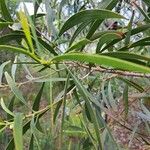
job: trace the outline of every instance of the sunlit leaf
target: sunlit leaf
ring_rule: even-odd
[[[62,61],[65,60],[69,60],[83,62],[87,62],[94,63],[98,65],[102,65],[104,66],[111,67],[124,70],[139,72],[144,73],[150,73],[150,68],[145,66],[140,65],[130,62],[116,58],[107,56],[92,54],[75,53],[68,53],[70,54],[61,55],[63,56],[58,56],[51,60],[54,62]]]

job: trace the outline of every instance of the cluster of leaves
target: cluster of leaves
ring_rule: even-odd
[[[62,148],[65,138],[68,138],[67,145],[64,149],[72,149],[74,145],[78,149],[100,149],[111,148],[105,143],[110,143],[112,149],[120,149],[120,146],[115,141],[104,117],[102,116],[103,112],[107,113],[104,102],[109,110],[109,107],[115,109],[117,100],[115,97],[120,96],[123,90],[123,96],[126,114],[127,116],[129,107],[128,104],[128,88],[131,87],[141,93],[146,92],[145,88],[136,83],[133,79],[118,76],[107,77],[109,71],[116,73],[118,70],[125,75],[137,75],[144,76],[150,72],[149,61],[150,61],[149,52],[150,36],[149,38],[150,19],[148,13],[141,8],[139,4],[133,3],[132,7],[137,9],[144,17],[143,23],[138,22],[133,29],[135,13],[134,9],[130,18],[126,18],[122,15],[113,11],[118,5],[118,0],[108,0],[101,2],[104,9],[100,9],[99,2],[96,6],[92,3],[83,1],[74,1],[73,5],[74,9],[69,10],[67,15],[61,15],[63,8],[70,5],[70,9],[72,5],[71,3],[68,4],[63,0],[57,4],[57,0],[51,3],[47,0],[36,0],[34,3],[34,15],[29,15],[25,4],[24,12],[21,11],[13,18],[8,9],[5,0],[1,0],[0,6],[1,10],[0,26],[0,30],[9,29],[8,33],[0,36],[0,51],[3,50],[14,52],[18,57],[19,61],[15,60],[12,66],[11,77],[8,71],[4,73],[7,82],[14,96],[10,101],[8,106],[5,100],[1,97],[1,106],[7,115],[0,121],[0,132],[4,132],[9,129],[12,129],[12,136],[6,147],[7,150],[12,149],[22,150],[24,145],[23,140],[23,136],[30,135],[29,149],[34,149],[36,143],[37,149],[41,149],[39,137],[48,134],[43,129],[46,121],[41,123],[42,118],[46,120],[43,116],[50,112],[50,121],[49,130],[52,143],[57,146],[58,149]],[[42,85],[38,93],[33,100],[33,105],[29,106],[27,99],[24,97],[17,84],[15,74],[17,62],[27,67],[34,65],[40,68],[38,72],[42,72],[46,71],[47,75],[35,77],[28,73],[27,82],[40,82]],[[127,25],[114,30],[105,27],[104,22],[110,19],[118,22],[127,22]],[[48,103],[44,109],[40,107],[44,87],[48,87]],[[150,120],[150,112],[142,103],[141,105],[144,113],[139,113],[146,118],[146,122]],[[17,111],[15,105],[15,100],[20,100],[21,103],[28,111]],[[45,3],[47,14],[38,14],[38,9],[42,3]],[[56,82],[62,85],[63,89],[54,94],[54,87]],[[0,79],[2,79],[4,67],[11,62],[7,61],[0,66]],[[21,26],[20,30],[15,30],[11,27],[18,22]],[[104,74],[94,73],[92,68],[96,68],[97,70],[107,72]],[[46,25],[42,22],[40,30],[38,23],[41,18],[46,20]],[[119,92],[115,85],[121,82],[123,87]],[[148,0],[144,0],[143,5],[149,8],[150,4]],[[49,37],[44,36],[42,28],[46,28],[46,32],[49,33]],[[72,16],[66,21],[63,20],[71,14]],[[136,40],[134,36],[143,35]],[[128,1],[120,2],[130,5]],[[58,14],[55,14],[55,10],[59,9]],[[54,72],[58,76],[53,76]],[[148,97],[147,94],[142,97]],[[0,82],[2,87],[5,86]],[[28,56],[28,59],[23,56]],[[115,82],[112,86],[112,81]],[[78,144],[75,143],[77,139]]]

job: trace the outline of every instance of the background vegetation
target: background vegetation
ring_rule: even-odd
[[[36,0],[32,1],[2,0],[0,2],[0,99],[0,149],[13,150],[31,149],[46,150],[60,149],[77,150],[83,149],[88,150],[120,150],[124,149],[139,150],[146,150],[150,149],[150,97],[149,93],[150,89],[150,55],[150,4],[149,0],[101,0],[97,1],[87,0]],[[24,8],[21,10],[21,4]],[[28,6],[26,2],[30,2]]]

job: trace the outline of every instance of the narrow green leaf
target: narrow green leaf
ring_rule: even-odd
[[[9,105],[8,104],[8,108],[12,113],[13,111],[14,104],[15,98],[15,94],[11,99]],[[12,115],[7,114],[7,119],[9,120],[13,118]]]
[[[58,54],[57,53],[52,46],[42,39],[40,38],[38,38],[38,40],[43,47],[45,48],[54,55],[57,56]]]
[[[2,97],[0,102],[1,104],[1,106],[6,113],[12,116],[14,116],[14,115],[6,106]]]
[[[108,97],[110,105],[114,111],[115,110],[117,109],[116,100],[114,98],[112,90],[111,82],[109,80],[108,87]]]
[[[64,125],[65,117],[66,103],[67,96],[68,86],[69,86],[70,74],[68,73],[67,77],[67,81],[65,82],[64,93],[62,107],[62,113],[61,126],[61,135],[63,132]]]
[[[72,36],[70,41],[69,46],[71,46],[75,39],[81,32],[81,31],[85,29],[85,28],[91,21],[87,22],[85,22],[81,23]]]
[[[7,26],[14,24],[11,22],[0,22],[0,29],[7,27],[9,27]]]
[[[42,3],[42,0],[36,0],[34,6],[34,19],[36,18],[38,9],[39,8],[41,3]],[[35,21],[36,20],[34,20],[34,21]]]
[[[28,105],[23,96],[22,95],[21,91],[19,89],[14,81],[7,72],[5,72],[5,76],[10,88],[11,88],[12,92],[15,94],[18,99],[22,101],[22,103],[26,105],[28,108]]]
[[[150,61],[150,57],[137,54],[136,54],[129,52],[110,52],[108,53],[104,53],[100,54],[103,55],[117,58],[121,59],[130,60],[135,60],[148,61],[146,62]]]
[[[104,20],[105,18],[102,19],[101,17],[100,19],[96,20],[92,25],[86,37],[88,39],[92,38],[91,37],[95,32]],[[118,1],[119,0],[109,0],[109,2],[105,4],[106,5],[102,8],[104,9],[111,10],[117,5]]]
[[[37,146],[38,150],[42,150],[41,149],[39,142],[39,139],[37,135],[38,131],[38,129],[36,127],[36,121],[35,123],[36,119],[33,117],[30,123],[30,125],[31,131],[35,140],[35,142]]]
[[[63,56],[58,56],[52,59],[52,62],[56,62],[65,60],[69,60],[83,62],[94,63],[98,65],[103,65],[108,67],[112,67],[118,69],[126,70],[131,71],[145,73],[150,73],[150,68],[145,66],[134,63],[124,60],[123,60],[116,58],[107,56],[92,54],[75,53],[68,53],[70,54],[61,55]]]
[[[0,8],[1,12],[3,18],[8,21],[13,22],[13,19],[11,18],[11,14],[9,13],[8,8],[6,5],[6,1],[5,3],[6,0],[1,0],[0,4]]]
[[[6,44],[11,41],[15,40],[17,40],[15,41],[20,40],[25,37],[23,33],[21,32],[16,31],[5,35],[2,35],[0,38],[0,43],[1,45]]]
[[[147,30],[150,28],[150,24],[145,24],[147,25],[142,25],[131,30],[131,36],[139,33]],[[127,36],[123,36],[123,38],[121,39],[116,39],[111,42],[102,49],[104,50],[119,42],[125,38]],[[123,33],[126,35],[129,33],[127,32]]]
[[[84,46],[91,43],[91,41],[87,39],[83,39],[81,40],[78,42],[77,42],[70,47],[69,48],[66,52],[66,53],[73,50],[76,51],[78,51]]]
[[[76,25],[81,23],[86,22],[91,20],[92,21],[99,19],[117,18],[120,19],[118,18],[122,19],[121,18],[123,19],[124,17],[114,12],[107,10],[99,10],[93,9],[95,10],[84,10],[77,13],[68,19],[63,26],[59,34],[60,35],[61,35],[66,31]]]
[[[40,102],[42,95],[45,83],[45,81],[42,85],[42,86],[35,99],[34,102],[32,109],[35,111],[38,111],[39,110]]]
[[[150,7],[150,1],[148,0],[143,0],[147,5],[148,6]]]
[[[32,133],[29,146],[29,150],[34,150],[34,137]]]
[[[134,16],[135,16],[135,12],[133,10],[132,15],[127,27],[128,31],[126,35],[125,42],[125,46],[129,44],[130,44],[130,39],[132,27]]]
[[[118,77],[117,79],[121,80],[130,86],[131,86],[140,92],[144,92],[144,89],[142,88],[143,87],[138,84],[130,80],[124,78]]]
[[[19,113],[18,112],[15,116],[14,121],[13,134],[15,146],[16,150],[23,150],[23,114]]]
[[[11,62],[12,61],[7,61],[3,63],[0,65],[0,86],[2,83],[3,72],[5,67],[5,66]]]
[[[10,150],[14,149],[14,138],[12,138],[9,142],[6,148],[6,150]],[[31,121],[30,119],[27,123],[26,121],[26,123],[23,127],[23,135],[29,130]],[[48,110],[47,108],[47,110],[41,113],[38,118],[41,118]]]
[[[126,83],[123,93],[123,98],[125,109],[125,118],[127,118],[129,108],[128,95],[128,85]]]
[[[104,149],[101,147],[103,147],[101,143],[101,138],[99,133],[99,129],[98,122],[96,118],[95,113],[92,106],[90,102],[89,95],[88,93],[87,95],[88,92],[85,88],[77,78],[76,76],[72,74],[72,72],[68,69],[67,69],[70,75],[74,81],[74,82],[79,90],[79,91],[84,99],[88,110],[90,114],[94,127],[95,133],[97,137],[98,143],[101,150]]]
[[[134,2],[134,4],[138,9],[143,16],[145,17],[145,21],[149,23],[150,23],[150,19],[148,15],[147,15],[145,11],[144,13],[144,10],[138,5]]]
[[[40,63],[41,63],[40,59],[35,55],[29,52],[25,49],[12,46],[4,45],[0,45],[0,50],[5,50],[14,52],[18,52],[29,56],[36,61]]]
[[[32,53],[34,53],[34,49],[31,36],[30,31],[30,29],[27,17],[26,16],[24,13],[25,12],[19,12],[20,20],[24,33],[28,42]]]
[[[113,33],[107,33],[101,36],[97,45],[96,49],[96,53],[104,52],[102,51],[101,50],[101,49],[103,45],[111,42],[112,40],[117,39],[122,39],[122,36],[119,34],[115,33],[111,32]]]

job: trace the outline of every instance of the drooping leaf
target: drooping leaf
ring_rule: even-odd
[[[2,83],[3,72],[6,65],[10,63],[10,61],[7,61],[5,62],[0,65],[0,86]]]
[[[150,28],[150,24],[145,24],[147,25],[142,25],[135,28],[131,30],[131,36],[139,33],[147,30]],[[123,36],[123,38],[121,39],[116,39],[111,42],[102,49],[104,50],[119,42],[125,38],[127,36]],[[128,31],[123,34],[125,35],[129,34],[128,33]]]
[[[19,100],[28,107],[28,105],[21,92],[14,81],[11,77],[7,72],[5,72],[5,76],[10,88],[11,88],[12,91]]]
[[[71,71],[68,69],[67,69],[74,82],[79,90],[79,91],[84,99],[88,110],[89,114],[91,117],[92,122],[93,122],[95,133],[97,137],[98,143],[100,147],[101,150],[103,146],[101,144],[101,138],[99,132],[99,127],[97,119],[95,115],[95,113],[90,102],[90,100],[88,92],[78,79],[75,75],[73,75]]]
[[[95,32],[104,20],[106,18],[101,19],[103,18],[101,18],[95,21],[94,22],[91,27],[86,37],[88,39],[92,38],[91,37]],[[105,1],[105,6],[103,6],[103,9],[111,10],[115,7],[118,2],[118,0],[110,0],[106,2],[106,0]]]
[[[117,79],[121,80],[127,84],[129,85],[127,86],[130,86],[134,88],[140,92],[144,92],[144,89],[141,87],[143,86],[141,86],[135,82],[131,80],[129,80],[124,78],[118,77]]]
[[[1,106],[6,113],[12,116],[14,116],[13,112],[10,111],[5,104],[3,98],[1,98],[1,103],[0,101]]]
[[[0,4],[0,8],[1,12],[3,18],[7,21],[13,22],[13,20],[10,13],[9,14],[8,7],[6,5],[6,0],[1,0]]]
[[[91,21],[87,22],[84,22],[80,24],[78,28],[77,28],[72,36],[70,41],[69,46],[71,46],[75,39],[81,32],[81,31],[85,29],[85,28]]]
[[[99,38],[99,41],[96,48],[96,53],[99,53],[104,51],[101,51],[101,49],[103,45],[111,42],[112,40],[117,39],[122,39],[122,36],[119,34],[115,33],[111,32],[113,33],[107,33],[103,35]]]
[[[117,18],[119,19],[124,18],[124,17],[116,13],[112,12],[108,10],[99,10],[93,9],[95,10],[84,10],[77,13],[68,19],[63,26],[60,31],[59,35],[61,35],[66,31],[76,25],[81,23],[86,22],[90,20],[93,21],[99,19]]]
[[[34,102],[32,109],[35,111],[38,111],[39,109],[40,102],[42,95],[45,83],[45,81],[42,85],[42,86],[35,99]]]
[[[87,39],[83,39],[78,42],[74,44],[70,47],[69,48],[66,53],[73,50],[76,51],[78,51],[84,46],[91,43],[91,41]]]

